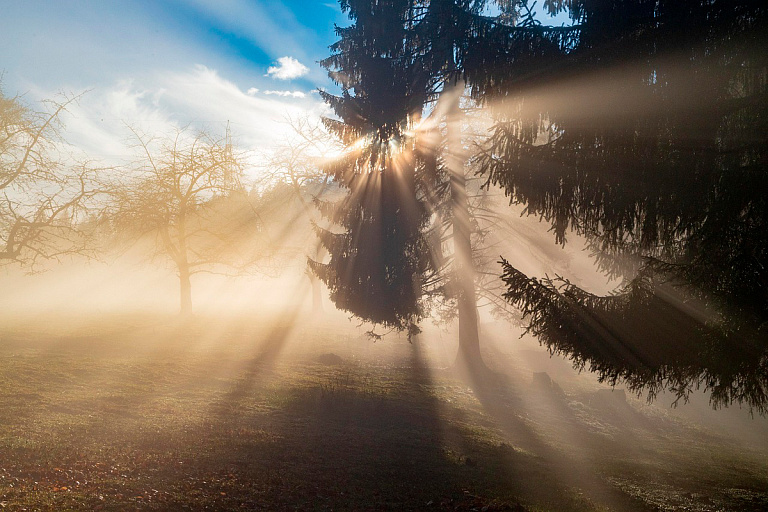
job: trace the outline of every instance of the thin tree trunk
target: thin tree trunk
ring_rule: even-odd
[[[446,162],[450,175],[450,187],[453,218],[453,244],[454,248],[453,281],[458,307],[459,337],[459,348],[455,364],[457,370],[468,371],[473,374],[487,370],[480,353],[479,334],[479,323],[474,279],[475,275],[472,257],[470,216],[466,186],[465,165],[466,158],[461,139],[461,112],[459,103],[461,95],[461,83],[451,88],[447,88],[446,93],[451,104],[447,114],[446,141]]]
[[[187,252],[186,215],[186,208],[183,204],[179,209],[178,232],[178,242],[177,263],[179,271],[180,287],[180,315],[190,315],[192,308],[190,270]]]
[[[320,281],[314,273],[310,271],[307,271],[307,276],[310,281],[311,285],[312,295],[312,311],[313,315],[319,315],[323,313],[322,299],[321,292],[321,285]]]

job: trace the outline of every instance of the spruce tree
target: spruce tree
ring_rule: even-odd
[[[412,39],[406,36],[412,22],[412,2],[405,0],[376,1],[342,1],[342,7],[354,22],[350,27],[337,29],[340,40],[331,47],[333,55],[322,62],[343,92],[339,97],[320,91],[339,119],[325,119],[326,127],[344,142],[348,150],[343,156],[328,164],[325,170],[337,184],[349,191],[348,195],[338,204],[319,203],[321,212],[337,229],[317,229],[321,242],[331,256],[328,263],[310,261],[311,268],[329,288],[331,298],[336,306],[366,321],[415,333],[423,311],[421,301],[422,280],[429,267],[428,253],[423,232],[429,216],[417,178],[419,156],[414,149],[414,137],[407,132],[419,119],[424,101],[425,79],[418,52]]]
[[[528,315],[530,329],[556,351],[562,351],[610,381],[625,380],[633,389],[654,392],[666,386],[684,397],[697,385],[711,390],[713,403],[745,402],[763,412],[768,401],[768,242],[766,238],[768,163],[768,60],[764,51],[768,37],[768,9],[759,1],[546,1],[550,10],[569,9],[575,25],[557,29],[532,25],[528,31],[510,32],[506,51],[484,52],[489,73],[477,73],[473,92],[494,107],[498,121],[480,165],[490,181],[503,187],[514,201],[525,204],[528,213],[541,216],[551,224],[557,242],[565,244],[570,229],[586,237],[603,271],[628,280],[615,297],[596,297],[563,280],[531,280],[505,261],[506,296]]]

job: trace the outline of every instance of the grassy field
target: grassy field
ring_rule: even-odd
[[[588,375],[578,375],[534,345],[515,350],[516,336],[490,335],[484,340],[487,359],[499,373],[481,383],[465,383],[443,368],[453,353],[449,333],[414,343],[396,337],[373,343],[349,322],[317,318],[299,322],[297,312],[264,318],[216,319],[197,317],[183,324],[172,318],[137,316],[84,321],[46,316],[3,320],[0,332],[0,508],[11,510],[713,510],[768,510],[768,455],[763,446],[749,442],[768,432],[764,418],[711,428],[685,414],[598,386]]]

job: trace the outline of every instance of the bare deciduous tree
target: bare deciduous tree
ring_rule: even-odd
[[[191,276],[201,272],[213,272],[223,265],[230,268],[242,267],[245,261],[252,261],[254,255],[246,253],[255,249],[242,241],[251,239],[258,229],[257,216],[252,209],[242,185],[243,170],[240,157],[234,153],[229,137],[216,138],[205,132],[193,132],[187,129],[178,130],[174,136],[162,138],[150,137],[133,129],[135,145],[142,155],[133,170],[132,176],[114,190],[115,204],[112,214],[116,226],[125,228],[122,234],[134,239],[143,236],[154,237],[154,246],[172,261],[176,268],[180,282],[180,310],[184,315],[192,310]]]
[[[0,262],[15,262],[32,269],[39,260],[57,259],[66,254],[85,254],[89,252],[88,237],[82,223],[98,204],[97,199],[104,193],[97,183],[98,174],[100,170],[70,154],[60,132],[62,128],[61,116],[78,97],[66,97],[60,101],[47,101],[48,109],[35,110],[24,105],[18,97],[6,97],[0,90]]]

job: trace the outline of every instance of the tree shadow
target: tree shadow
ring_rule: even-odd
[[[620,511],[648,509],[593,475],[578,475],[591,461],[551,443],[553,437],[562,436],[562,443],[599,444],[600,436],[564,434],[580,426],[567,402],[557,395],[537,395],[535,407],[525,397],[535,393],[509,379],[485,380],[471,388],[444,373],[430,370],[418,341],[400,346],[410,351],[394,364],[364,364],[347,360],[333,366],[306,359],[292,360],[291,326],[298,320],[295,310],[268,326],[267,334],[246,344],[252,354],[235,347],[238,357],[225,363],[218,353],[205,353],[190,363],[185,359],[126,364],[109,358],[96,363],[115,374],[106,395],[81,391],[86,376],[69,382],[73,396],[65,400],[56,395],[61,411],[35,417],[35,425],[7,424],[14,429],[0,449],[8,479],[19,478],[13,497],[35,506],[33,495],[25,499],[19,488],[73,487],[75,491],[55,498],[58,508],[92,509],[103,501],[115,510],[127,508],[245,510],[475,510],[516,510],[518,501],[549,510],[594,510],[604,505]],[[637,419],[616,404],[614,424]],[[169,370],[160,383],[151,380]],[[144,375],[138,382],[130,378],[134,373]],[[312,342],[325,340],[309,333]],[[551,422],[545,433],[538,427]]]
[[[547,487],[533,481],[526,468],[516,467],[512,469],[515,477],[516,492],[524,498],[559,509],[569,509],[586,505],[614,510],[639,511],[656,509],[617,488],[596,470],[591,455],[600,453],[609,448],[620,449],[632,444],[632,434],[624,430],[621,441],[614,441],[602,436],[587,432],[568,404],[565,395],[546,373],[533,374],[532,382],[526,387],[509,375],[492,371],[470,373],[466,376],[468,384],[483,408],[513,447],[536,456],[538,465],[546,473]],[[575,503],[562,503],[562,496],[576,496]],[[618,414],[626,416],[629,412],[623,408]]]
[[[418,343],[412,343],[409,364],[383,368],[344,365],[331,368],[316,364],[305,365],[301,370],[303,379],[311,379],[312,384],[286,388],[283,396],[275,397],[278,405],[263,414],[252,414],[242,407],[244,402],[264,400],[257,388],[239,385],[225,395],[214,414],[215,429],[229,432],[272,433],[261,439],[243,439],[213,455],[219,465],[238,478],[253,483],[253,492],[238,496],[246,508],[310,510],[326,509],[355,510],[421,510],[426,508],[464,510],[488,506],[488,510],[523,510],[508,489],[504,460],[509,448],[481,446],[469,437],[469,432],[448,427],[439,402],[432,390],[434,383]],[[478,465],[478,452],[489,463]]]
[[[300,301],[295,301],[281,308],[282,313],[271,320],[271,324],[263,335],[259,336],[260,340],[253,347],[254,353],[235,369],[238,376],[236,384],[229,389],[219,402],[220,406],[226,411],[246,396],[259,384],[264,384],[272,378],[275,366],[295,331],[298,323],[301,321],[302,305]],[[291,296],[301,296],[306,290],[306,284],[300,283],[295,288]],[[264,332],[263,327],[253,329],[259,332]]]

